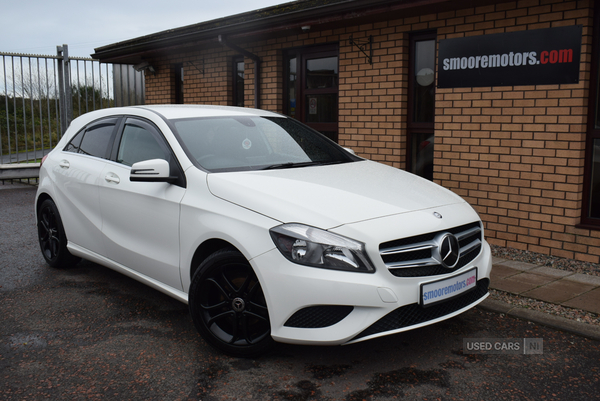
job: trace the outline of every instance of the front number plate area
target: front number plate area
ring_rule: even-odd
[[[422,306],[430,306],[439,302],[445,301],[469,291],[475,289],[477,285],[477,268],[473,268],[468,271],[452,277],[432,282],[421,284],[420,301]]]

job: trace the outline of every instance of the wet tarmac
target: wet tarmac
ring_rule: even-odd
[[[0,191],[0,359],[0,400],[337,400],[452,399],[521,400],[531,399],[588,400],[597,399],[600,386],[600,343],[497,313],[476,309],[436,325],[344,347],[311,347],[280,344],[269,354],[257,359],[238,359],[225,356],[204,343],[195,330],[185,305],[113,271],[89,262],[83,262],[71,269],[52,269],[46,266],[39,250],[33,212],[34,187],[23,186]],[[464,340],[473,338],[518,339],[543,339],[542,354],[473,354],[464,349]]]

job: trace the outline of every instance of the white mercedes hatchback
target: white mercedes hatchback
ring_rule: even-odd
[[[291,118],[267,111],[231,107],[166,105],[114,108],[87,113],[73,121],[66,134],[42,163],[35,207],[39,240],[44,258],[52,268],[72,264],[83,258],[114,269],[188,304],[195,326],[206,341],[227,354],[238,356],[255,356],[264,352],[275,342],[324,345],[347,344],[425,326],[461,314],[487,297],[492,258],[478,214],[463,199],[442,187],[404,171],[360,158]]]

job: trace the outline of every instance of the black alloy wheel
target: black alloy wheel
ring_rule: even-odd
[[[52,267],[65,267],[71,265],[76,264],[80,259],[70,254],[67,248],[67,238],[65,234],[62,222],[57,208],[52,200],[46,199],[41,205],[38,211],[37,217],[38,237],[42,253],[47,263]]]
[[[197,329],[206,341],[219,350],[230,355],[240,357],[255,357],[267,351],[273,343],[270,333],[270,325],[268,311],[262,288],[254,271],[244,256],[234,249],[224,249],[214,253],[201,263],[192,280],[189,295],[189,307],[192,318]]]

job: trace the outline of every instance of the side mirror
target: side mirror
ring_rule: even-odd
[[[347,147],[343,147],[344,150],[353,155],[356,155],[355,151],[352,149]]]
[[[135,182],[164,182],[173,183],[177,181],[177,177],[170,176],[170,167],[168,161],[161,159],[150,159],[152,160],[141,161],[133,164],[131,168],[130,177],[130,181]]]

